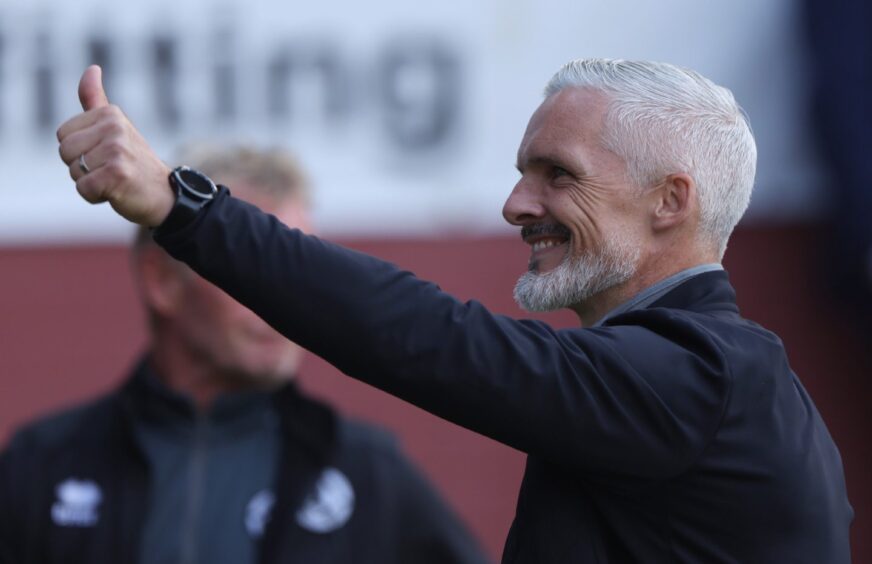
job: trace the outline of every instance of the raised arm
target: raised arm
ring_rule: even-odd
[[[156,238],[168,251],[257,313],[286,336],[349,374],[443,417],[519,449],[580,468],[660,475],[675,473],[700,452],[718,424],[730,383],[718,345],[689,319],[650,311],[632,326],[557,331],[539,322],[519,321],[492,314],[477,302],[461,303],[435,286],[387,263],[287,228],[274,218],[229,196],[225,190],[189,224],[172,232],[158,228]],[[84,73],[79,92],[85,111],[60,127],[61,153],[83,197],[90,202],[108,201],[117,212],[133,222],[158,227],[174,205],[167,179],[170,169],[159,160],[120,110],[107,104],[95,66]],[[691,381],[674,382],[672,374],[697,374]],[[80,166],[80,154],[85,154],[87,167]]]
[[[170,234],[157,229],[156,240],[169,251],[247,306],[288,337],[347,373],[449,420],[520,449],[581,466],[668,474],[690,460],[715,431],[729,382],[718,346],[688,319],[646,311],[638,325],[558,331],[541,322],[516,320],[493,314],[476,301],[462,303],[432,284],[385,262],[285,227],[276,219],[224,192],[192,225]],[[687,383],[688,397],[680,397],[685,388],[671,376],[691,372],[700,377]]]

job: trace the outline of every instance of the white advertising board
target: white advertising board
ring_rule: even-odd
[[[818,168],[808,146],[801,48],[794,4],[788,0],[735,0],[728,2],[613,0],[447,0],[440,2],[402,2],[395,0],[295,2],[286,0],[68,1],[15,2],[0,2],[0,243],[118,242],[129,238],[130,226],[103,208],[81,202],[57,154],[56,127],[79,110],[75,87],[82,69],[92,61],[103,64],[109,98],[123,108],[168,163],[179,145],[199,141],[288,147],[298,154],[315,183],[318,226],[327,234],[437,235],[449,232],[487,232],[506,229],[499,211],[518,174],[513,168],[517,143],[550,75],[569,59],[592,56],[656,59],[692,67],[733,90],[751,118],[761,153],[752,217],[795,216],[816,208]]]

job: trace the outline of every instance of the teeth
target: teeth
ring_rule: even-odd
[[[534,252],[562,244],[562,242],[554,240],[544,240],[535,243],[532,245],[532,249]]]

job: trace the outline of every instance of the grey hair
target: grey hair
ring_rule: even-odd
[[[626,161],[631,179],[641,187],[647,187],[674,173],[682,172],[691,176],[697,185],[702,235],[715,245],[722,258],[730,235],[749,205],[756,169],[757,149],[747,117],[736,102],[731,92],[693,71],[658,62],[597,59],[579,59],[566,64],[552,77],[545,89],[545,96],[549,97],[568,87],[589,88],[603,92],[609,100],[603,126],[603,146]]]

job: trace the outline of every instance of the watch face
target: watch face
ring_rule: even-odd
[[[196,170],[186,167],[178,167],[173,173],[178,183],[180,189],[183,190],[193,197],[205,200],[211,199],[217,191],[217,187],[208,177]]]

